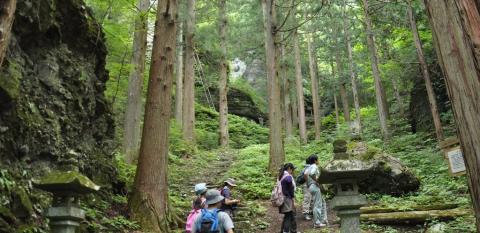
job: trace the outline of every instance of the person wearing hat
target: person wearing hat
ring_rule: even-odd
[[[207,188],[206,183],[200,183],[196,184],[194,189],[196,196],[196,197],[193,202],[192,208],[195,209],[202,209],[207,207],[205,201],[206,201],[205,194],[207,192]]]
[[[240,201],[236,199],[233,199],[231,195],[231,190],[235,187],[237,186],[235,180],[231,178],[228,178],[228,179],[224,181],[224,186],[222,190],[221,189],[221,194],[225,199],[223,202],[221,209],[232,217],[234,216],[234,211]]]
[[[286,163],[279,171],[278,181],[280,181],[284,198],[284,202],[279,208],[280,213],[285,214],[283,219],[281,228],[281,232],[286,233],[297,233],[297,226],[295,217],[296,213],[295,202],[295,191],[296,187],[295,182],[293,177],[293,173],[296,168],[292,163]]]
[[[193,200],[192,203],[192,209],[188,215],[187,218],[186,222],[185,231],[187,233],[191,233],[194,222],[197,216],[200,215],[202,209],[207,208],[205,193],[206,195],[207,189],[206,183],[199,183],[195,185],[194,189],[196,196]]]
[[[233,222],[231,218],[228,214],[224,212],[219,210],[225,198],[220,194],[220,191],[213,189],[209,189],[205,195],[206,199],[207,209],[203,209],[201,214],[197,216],[194,222],[192,229],[192,233],[201,233],[201,229],[205,227],[206,223],[209,223],[208,227],[213,229],[209,229],[212,231],[218,230],[219,233],[233,233],[234,226]]]

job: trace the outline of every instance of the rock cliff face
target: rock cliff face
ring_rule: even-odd
[[[105,66],[106,49],[102,31],[89,13],[82,0],[19,0],[11,39],[6,61],[0,71],[0,160],[14,162],[20,160],[35,163],[41,161],[50,162],[54,165],[67,155],[77,161],[82,170],[98,171],[98,159],[111,160],[110,145],[113,135],[113,122],[109,105],[105,100],[103,93],[108,76]],[[91,161],[95,159],[95,163],[87,164]]]
[[[80,171],[108,189],[115,176],[112,153],[114,130],[111,108],[104,98],[105,83],[109,77],[105,68],[106,48],[104,42],[104,35],[99,26],[88,11],[83,0],[18,0],[11,40],[4,63],[0,70],[0,168],[9,173],[24,171],[23,182],[57,168],[65,161],[78,165]],[[32,191],[27,188],[27,194]]]

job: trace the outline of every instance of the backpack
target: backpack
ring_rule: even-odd
[[[307,167],[303,169],[301,173],[297,176],[295,180],[296,184],[302,185],[302,184],[306,183],[307,179],[307,177],[305,173],[307,168],[309,167]]]
[[[215,208],[213,212],[211,212],[206,209],[202,209],[201,211],[201,215],[200,220],[196,223],[198,224],[196,228],[198,229],[197,232],[200,233],[219,233],[219,225],[218,214],[220,210]]]
[[[186,227],[186,231],[187,233],[191,233],[194,222],[198,215],[199,214],[201,213],[201,209],[192,209],[188,216],[187,215]]]
[[[278,180],[276,186],[273,188],[271,196],[271,201],[273,206],[276,207],[280,207],[284,202],[284,195],[282,191],[282,187],[281,182],[286,176],[285,176],[281,178],[283,179]]]

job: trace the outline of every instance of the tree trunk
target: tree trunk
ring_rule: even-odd
[[[11,29],[13,24],[16,7],[16,0],[3,0],[0,4],[0,67],[2,66],[5,55],[6,52],[9,44],[9,40],[11,33]]]
[[[391,77],[391,78],[394,95],[399,109],[400,116],[403,117],[405,116],[404,109],[403,105],[404,106],[402,98],[400,94],[400,91],[398,85],[397,78],[394,76]]]
[[[220,38],[221,58],[220,65],[219,88],[219,119],[220,127],[219,125],[220,133],[220,143],[221,147],[227,147],[229,139],[228,126],[228,107],[227,103],[228,81],[228,66],[227,62],[226,33],[227,18],[226,17],[226,0],[219,0],[219,32]]]
[[[344,17],[344,29],[345,39],[347,46],[348,57],[349,63],[350,79],[352,88],[352,92],[354,103],[356,118],[356,128],[358,132],[357,133],[361,135],[362,133],[361,114],[360,109],[360,105],[358,93],[357,80],[356,74],[354,68],[354,64],[353,55],[350,38],[349,29],[349,23],[347,17]],[[346,1],[344,1],[344,12],[346,5]]]
[[[296,92],[294,88],[293,87],[290,93],[290,96],[292,109],[291,113],[292,121],[292,132],[295,134],[299,127],[298,112],[298,108],[296,94],[295,94]],[[290,83],[291,84],[292,84],[291,80]]]
[[[314,54],[314,49],[312,45],[312,43],[313,37],[308,39],[307,38],[307,43],[309,59],[309,66],[311,81],[311,87],[313,106],[314,123],[315,131],[315,140],[319,140],[321,135],[320,136],[321,130],[320,104],[318,90],[318,82],[316,70],[316,57]]]
[[[129,201],[129,207],[132,219],[138,222],[145,232],[168,232],[167,214],[168,198],[168,184],[167,180],[168,168],[168,156],[169,132],[172,98],[172,85],[174,77],[174,66],[176,42],[176,30],[177,0],[158,0],[157,15],[152,53],[152,57],[145,110],[144,125],[140,150],[133,191]]]
[[[194,101],[195,103],[194,87],[195,81],[194,66],[195,62],[194,57],[194,52],[195,43],[194,45],[195,25],[195,4],[196,0],[187,0],[187,9],[186,32],[186,42],[184,82],[183,101],[183,119],[182,126],[183,138],[188,142],[194,144],[195,140],[195,108]]]
[[[334,99],[335,113],[337,128],[338,129],[340,125],[339,116],[339,110],[337,96],[336,92],[334,90]]]
[[[291,83],[288,77],[287,72],[286,56],[285,51],[285,47],[283,43],[280,46],[282,60],[281,67],[281,71],[280,73],[282,77],[282,79],[284,83],[283,93],[284,99],[284,113],[285,129],[285,133],[286,137],[288,137],[292,136],[293,131],[292,120],[292,110],[290,97],[290,93]]]
[[[338,76],[339,87],[340,95],[342,102],[343,111],[344,115],[345,122],[348,126],[350,122],[350,115],[348,98],[346,94],[346,89],[345,84],[343,80],[343,64],[341,58],[340,50],[340,46],[337,41],[337,38],[340,33],[340,26],[339,24],[335,31],[335,41],[334,43],[336,51],[336,65]]]
[[[283,163],[285,159],[282,130],[280,104],[280,87],[276,69],[276,43],[277,35],[275,30],[276,26],[276,21],[275,0],[262,0],[262,6],[264,18],[265,45],[266,53],[266,65],[269,94],[269,126],[270,130],[269,137],[270,144],[269,171],[273,174],[275,174]]]
[[[336,91],[336,90],[335,86],[333,89],[334,101],[335,117],[336,121],[336,125],[337,131],[340,125],[339,116],[338,103]],[[335,67],[332,59],[331,65],[332,73],[332,77],[335,78],[336,76]]]
[[[344,116],[345,122],[346,122],[348,126],[350,122],[350,114],[348,98],[346,92],[346,84],[343,82],[339,84],[340,95],[342,102]]]
[[[382,136],[383,134],[384,139],[389,139],[389,132],[387,122],[388,115],[387,110],[386,102],[384,94],[383,86],[381,80],[380,73],[378,67],[378,62],[377,53],[375,45],[374,38],[371,21],[369,13],[368,4],[368,0],[363,0],[367,35],[367,42],[371,55],[372,71],[374,78],[375,85],[376,99],[381,130]]]
[[[305,144],[307,143],[306,118],[305,117],[304,97],[303,90],[303,80],[301,66],[301,58],[298,39],[298,33],[295,31],[293,34],[293,42],[295,58],[295,69],[296,85],[298,112],[299,127],[300,141]]]
[[[133,54],[132,61],[133,69],[129,77],[127,108],[125,114],[124,127],[124,145],[125,161],[130,164],[133,164],[136,160],[138,156],[141,133],[142,100],[145,64],[147,42],[148,20],[148,11],[150,4],[150,0],[139,0],[137,4],[138,11],[138,15],[135,21],[135,29],[133,45]]]
[[[429,221],[433,219],[440,220],[448,220],[457,218],[463,216],[467,216],[472,214],[470,210],[462,209],[452,209],[448,210],[438,210],[416,211],[395,212],[385,213],[363,214],[359,215],[362,222],[363,221],[379,224],[413,224],[418,225],[419,223],[423,223]]]
[[[443,141],[444,137],[442,126],[439,114],[437,107],[436,97],[434,92],[429,74],[428,69],[423,52],[422,45],[419,36],[415,18],[412,7],[411,2],[412,1],[408,1],[408,13],[411,26],[412,32],[417,53],[426,87],[427,92],[428,96],[432,115],[435,128],[436,135],[439,142]]]
[[[477,232],[480,232],[480,115],[480,54],[478,49],[480,46],[480,17],[479,10],[473,0],[445,1],[438,0],[424,0],[434,35],[437,54],[443,71],[448,92],[452,106],[458,133],[466,165],[471,197],[477,222]]]
[[[183,76],[184,66],[183,68],[184,62],[184,52],[183,47],[184,49],[183,36],[183,22],[179,22],[178,26],[177,45],[177,49],[176,72],[176,82],[175,105],[175,118],[177,123],[182,127],[183,105]]]

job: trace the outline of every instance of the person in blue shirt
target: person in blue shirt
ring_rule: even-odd
[[[231,178],[228,178],[228,179],[224,181],[224,186],[221,191],[221,195],[225,198],[221,208],[221,210],[228,214],[232,217],[234,217],[234,211],[239,203],[240,203],[240,200],[234,199],[232,198],[231,191],[233,188],[237,186],[235,180]]]

